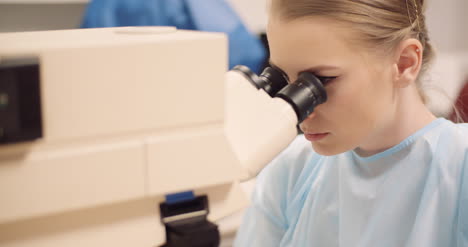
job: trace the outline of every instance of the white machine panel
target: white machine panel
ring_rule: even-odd
[[[128,28],[86,29],[46,32],[18,33],[9,33],[0,35],[0,60],[22,57],[39,57],[41,68],[42,103],[45,139],[49,141],[59,141],[64,139],[111,135],[118,133],[133,133],[164,128],[209,122],[221,122],[223,118],[223,88],[224,74],[227,69],[227,40],[222,34],[172,30],[168,29],[163,32],[141,32],[135,27],[133,32]]]
[[[61,246],[159,246],[165,241],[164,228],[160,221],[159,206],[166,194],[192,190],[197,195],[207,195],[210,203],[209,220],[218,220],[245,207],[248,201],[237,183],[242,169],[224,134],[224,81],[227,68],[227,40],[224,34],[176,30],[170,27],[126,27],[120,28],[88,29],[0,34],[0,62],[33,58],[39,60],[43,136],[38,140],[0,146],[0,246]]]

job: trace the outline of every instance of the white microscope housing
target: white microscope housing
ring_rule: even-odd
[[[159,246],[166,241],[165,228],[161,221],[159,204],[165,201],[166,195],[186,191],[193,191],[195,195],[207,195],[209,202],[209,220],[215,222],[245,207],[249,201],[239,186],[239,180],[253,177],[276,155],[288,145],[296,135],[297,118],[294,109],[282,99],[272,97],[248,83],[244,76],[234,71],[227,72],[227,40],[224,34],[177,30],[171,27],[125,27],[121,28],[87,29],[0,34],[0,246],[48,246]],[[30,69],[26,76],[10,68],[26,66]]]

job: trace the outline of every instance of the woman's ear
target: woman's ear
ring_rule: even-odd
[[[405,40],[401,42],[396,51],[395,56],[394,64],[395,68],[395,86],[401,88],[406,87],[416,80],[418,76],[421,67],[422,61],[422,56],[423,50],[422,45],[419,40],[412,38]]]

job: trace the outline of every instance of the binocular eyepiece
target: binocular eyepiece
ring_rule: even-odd
[[[243,65],[238,65],[233,68],[233,70],[241,72],[257,89],[261,89],[263,90],[272,97],[277,97],[283,99],[292,106],[298,118],[298,123],[300,123],[308,117],[314,110],[317,105],[324,103],[327,99],[327,93],[321,81],[313,73],[307,72],[301,72],[296,81],[289,83],[287,78],[279,69],[272,67],[267,67],[259,76]]]

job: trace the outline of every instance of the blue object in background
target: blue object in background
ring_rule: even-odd
[[[82,24],[83,29],[84,28],[126,26],[174,26],[180,29],[196,30],[212,32],[222,32],[228,34],[229,44],[229,69],[239,64],[247,66],[259,74],[266,56],[266,52],[264,47],[259,39],[248,31],[239,17],[225,0],[112,0],[93,0],[88,4]]]

